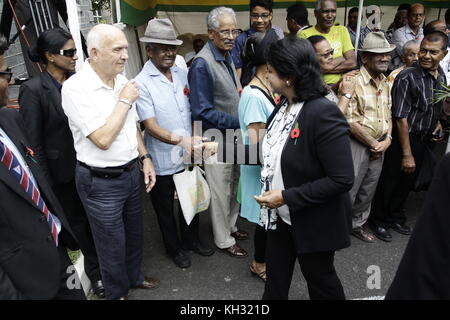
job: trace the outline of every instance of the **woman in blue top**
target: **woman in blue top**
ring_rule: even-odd
[[[275,98],[271,87],[267,79],[267,68],[265,54],[265,49],[278,40],[278,37],[272,29],[265,33],[258,32],[249,37],[246,42],[243,53],[243,60],[247,60],[247,65],[252,67],[256,67],[256,72],[249,84],[243,90],[239,105],[239,119],[245,145],[258,143],[264,134],[265,123],[275,107]],[[266,246],[266,233],[263,227],[258,225],[260,212],[260,206],[253,197],[261,194],[261,185],[260,181],[261,173],[261,167],[258,165],[241,165],[240,169],[241,199],[241,216],[256,224],[254,243],[255,250],[254,259],[250,266],[250,271],[264,281],[266,280],[265,254]]]

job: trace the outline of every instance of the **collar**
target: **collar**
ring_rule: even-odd
[[[407,23],[404,28],[405,28],[405,33],[414,35],[415,37],[416,35],[416,38],[421,36],[422,33],[423,35],[423,30],[420,26],[418,33],[417,32],[417,36],[410,27],[408,23]]]
[[[217,61],[226,61],[229,63],[231,63],[232,62],[231,57],[229,52],[226,53],[225,57],[222,55],[218,49],[211,40],[208,40],[208,43],[215,59]]]
[[[365,67],[366,66],[361,66],[360,71],[361,76],[365,85],[369,85],[371,80],[373,80],[375,84],[375,82],[372,77],[369,73]],[[380,84],[386,80],[386,76],[383,74],[381,74],[381,79]]]
[[[108,86],[103,82],[99,76],[94,70],[90,64],[88,59],[90,58],[86,59],[83,65],[82,71],[87,75],[84,80],[89,83],[91,88],[95,90],[102,88],[111,89],[115,89]],[[119,75],[117,75],[114,79],[115,86],[117,86],[119,81]]]
[[[413,73],[414,72],[416,77],[420,77],[424,78],[428,76],[432,77],[433,79],[437,79],[427,71],[422,68],[419,63],[420,62],[415,62],[411,67],[415,68],[414,69]],[[443,70],[440,65],[439,67],[438,65],[438,78],[437,78],[439,81],[439,77],[443,76],[444,74]]]
[[[152,59],[148,59],[144,66],[145,73],[146,73],[150,76],[161,76],[165,78],[166,78],[161,72],[160,70],[156,68],[156,67],[151,60]],[[178,72],[178,68],[174,64],[170,69],[171,73]]]

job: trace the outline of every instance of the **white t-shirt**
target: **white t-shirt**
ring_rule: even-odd
[[[74,145],[78,160],[90,166],[99,167],[104,167],[119,166],[125,164],[138,157],[137,142],[137,124],[138,118],[135,105],[129,110],[123,126],[113,143],[107,150],[103,150],[98,147],[87,137],[92,133],[106,124],[106,120],[111,114],[115,108],[119,98],[119,93],[123,87],[128,81],[123,75],[119,74],[115,77],[114,88],[107,87],[92,68],[88,60],[86,60],[81,70],[64,82],[62,89],[62,107],[69,121],[69,126],[72,132],[74,140]]]

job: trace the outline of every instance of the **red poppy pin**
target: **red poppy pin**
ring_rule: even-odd
[[[189,94],[189,90],[187,86],[183,89],[185,90],[183,91],[185,96],[188,96]]]
[[[296,122],[294,127],[290,134],[291,139],[295,139],[294,145],[295,143],[296,145],[297,139],[300,135],[300,130],[298,124],[298,122]]]
[[[242,93],[242,88],[238,88],[238,93],[240,97]]]
[[[281,100],[281,96],[277,95],[279,96],[275,96],[277,97],[274,99],[275,104],[278,105],[279,104]]]
[[[377,93],[378,96],[381,96],[381,89],[379,89]]]
[[[34,151],[30,148],[26,146],[25,146],[27,150],[26,153],[26,157],[30,158],[33,162],[37,163],[35,159],[34,158]]]

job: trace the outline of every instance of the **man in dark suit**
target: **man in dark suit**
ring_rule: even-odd
[[[29,148],[29,144],[23,134],[23,123],[19,114],[14,110],[2,108],[0,112],[0,300],[9,299],[86,299],[83,290],[66,251],[66,246],[74,249],[77,245],[63,212],[45,177],[33,157],[33,151]],[[0,35],[0,108],[6,105],[8,98],[8,85],[12,83],[12,74],[7,67],[3,54],[7,48],[7,43],[4,37]]]

